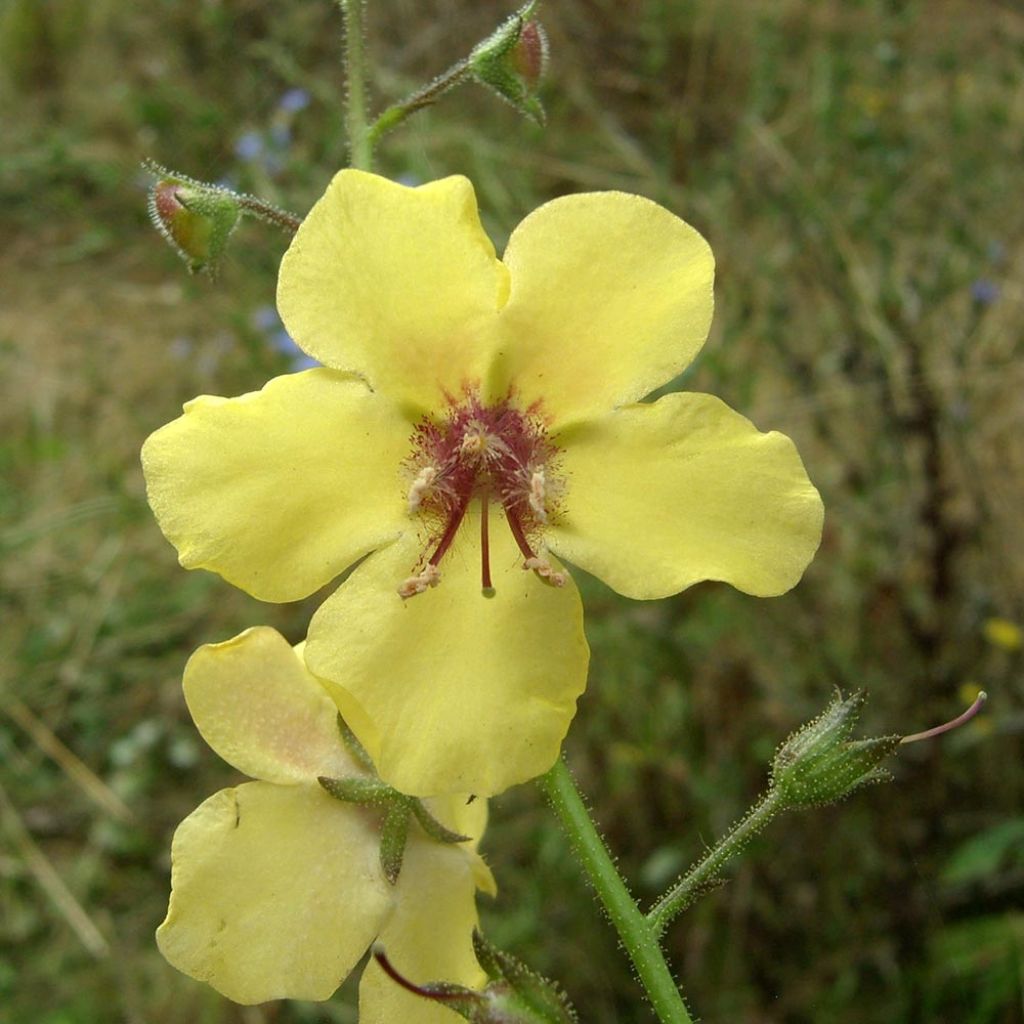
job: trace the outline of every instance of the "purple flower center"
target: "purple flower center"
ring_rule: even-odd
[[[555,570],[530,537],[536,537],[558,509],[561,481],[555,473],[558,450],[548,437],[541,418],[535,409],[520,411],[508,396],[492,405],[483,405],[475,394],[469,392],[460,403],[452,399],[447,416],[440,423],[425,417],[412,434],[413,451],[406,464],[412,482],[408,494],[408,511],[424,520],[432,531],[430,553],[398,590],[402,597],[412,597],[439,583],[440,563],[451,546],[473,500],[479,501],[481,529],[481,581],[484,591],[492,591],[489,557],[489,510],[492,503],[500,505],[513,536],[524,557],[524,567],[554,586],[565,585],[565,574]]]

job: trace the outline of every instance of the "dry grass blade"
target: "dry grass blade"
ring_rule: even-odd
[[[109,954],[109,944],[47,858],[34,841],[16,808],[9,798],[4,788],[0,784],[0,808],[3,812],[3,825],[15,846],[20,852],[25,863],[51,901],[88,951],[97,959],[104,959]]]

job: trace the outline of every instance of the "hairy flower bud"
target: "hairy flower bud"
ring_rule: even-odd
[[[807,807],[827,804],[840,800],[865,785],[888,780],[891,775],[879,765],[900,745],[901,737],[891,736],[851,741],[850,736],[865,698],[861,692],[845,699],[838,695],[820,716],[793,733],[781,746],[775,756],[772,769],[772,788],[784,807]]]
[[[540,22],[532,18],[537,0],[531,0],[474,48],[469,57],[469,66],[474,78],[490,88],[524,114],[540,124],[545,122],[544,110],[536,94],[546,69],[548,57],[548,44],[546,34]]]
[[[161,176],[149,192],[149,213],[155,227],[182,258],[192,273],[204,272],[213,276],[230,237],[241,216],[242,207],[238,196],[228,189],[200,183],[184,177],[173,175],[154,165],[150,169]]]

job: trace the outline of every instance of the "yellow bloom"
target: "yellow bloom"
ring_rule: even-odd
[[[143,455],[152,507],[185,566],[210,568],[261,599],[285,602],[308,595],[369,554],[313,617],[305,656],[314,673],[334,682],[333,693],[387,783],[415,796],[457,791],[489,795],[541,773],[553,763],[586,681],[587,657],[578,592],[556,555],[597,576],[625,596],[664,598],[702,580],[722,580],[759,597],[783,593],[797,582],[821,539],[822,505],[790,440],[777,433],[763,433],[711,395],[671,394],[647,405],[637,401],[679,374],[703,345],[712,315],[713,256],[702,236],[667,210],[641,197],[613,192],[569,196],[545,204],[519,224],[501,261],[480,226],[472,186],[459,176],[409,189],[361,171],[340,172],[298,231],[281,267],[277,304],[296,343],[327,367],[272,380],[262,391],[231,400],[203,396],[147,441]]]
[[[288,643],[276,631],[260,626],[225,643],[201,647],[188,662],[184,682],[186,700],[198,728],[213,749],[236,768],[258,780],[216,793],[180,824],[172,845],[172,893],[167,916],[157,933],[158,946],[171,964],[244,1005],[276,998],[327,1000],[378,936],[392,958],[422,982],[441,978],[475,988],[485,980],[473,953],[476,887],[493,892],[493,879],[471,843],[452,845],[435,842],[412,826],[397,884],[386,882],[379,863],[379,823],[374,811],[330,797],[317,781],[319,776],[346,778],[359,774],[337,731],[337,709]],[[372,961],[359,984],[361,1024],[442,1024],[459,1018],[398,988]],[[431,812],[462,833],[479,837],[485,825],[486,802],[462,798],[433,802]]]
[[[988,642],[1004,650],[1014,652],[1022,647],[1022,632],[1019,626],[1006,618],[994,617],[985,621],[983,625],[983,633]]]

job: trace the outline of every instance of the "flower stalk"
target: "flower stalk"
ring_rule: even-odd
[[[345,54],[347,93],[346,108],[346,127],[348,139],[350,164],[355,168],[369,171],[372,167],[373,142],[367,129],[366,98],[366,67],[364,47],[364,20],[365,0],[339,0],[345,23]]]
[[[630,894],[594,824],[564,760],[559,758],[552,769],[538,780],[570,841],[573,849],[606,910],[632,961],[658,1019],[664,1024],[694,1024],[661,950],[656,929],[640,910]]]
[[[690,906],[704,893],[719,883],[724,867],[744,850],[749,842],[770,822],[782,808],[778,791],[770,790],[698,861],[687,872],[671,889],[662,896],[646,915],[646,920],[656,935],[660,936],[671,921]]]
[[[368,130],[368,139],[371,149],[381,137],[402,123],[413,114],[434,104],[443,95],[470,77],[471,69],[468,60],[463,59],[457,62],[432,81],[416,90],[400,101],[386,108],[376,119]]]

